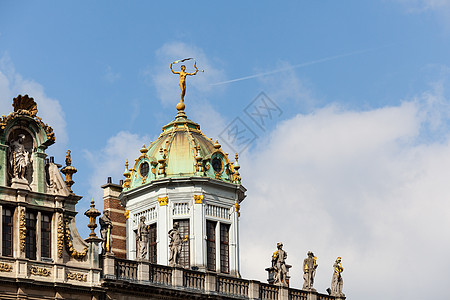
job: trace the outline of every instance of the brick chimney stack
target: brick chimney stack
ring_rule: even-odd
[[[103,198],[104,202],[104,210],[109,211],[109,215],[113,223],[113,227],[111,233],[112,241],[112,245],[111,249],[115,256],[119,258],[126,258],[126,222],[125,211],[124,207],[120,204],[119,196],[122,191],[122,186],[117,184],[113,184],[111,177],[108,177],[107,184],[101,186],[104,190],[104,194]]]

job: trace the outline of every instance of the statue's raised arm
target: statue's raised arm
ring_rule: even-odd
[[[196,65],[196,60],[194,63],[194,69],[195,67],[196,71],[192,73],[186,73],[186,75],[196,75],[199,70],[198,69]]]
[[[170,68],[173,74],[180,74],[180,72],[175,72],[172,67],[173,63],[171,63],[170,66]]]

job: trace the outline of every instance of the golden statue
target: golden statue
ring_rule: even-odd
[[[172,65],[177,63],[182,62],[193,59],[194,58],[186,58],[188,59],[178,60],[170,64],[170,68],[173,74],[179,74],[180,77],[179,84],[181,91],[181,95],[180,104],[177,105],[177,109],[182,110],[184,109],[184,98],[186,91],[186,76],[191,75],[196,75],[199,70],[196,65],[196,60],[194,63],[194,67],[196,71],[192,73],[188,73],[184,70],[186,70],[186,66],[184,65],[181,66],[181,70],[180,72],[176,72],[172,69]]]

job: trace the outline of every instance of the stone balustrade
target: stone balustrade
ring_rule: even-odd
[[[126,281],[146,285],[156,285],[163,288],[170,289],[183,289],[188,293],[199,293],[219,296],[231,299],[250,299],[273,300],[343,300],[346,298],[340,298],[318,293],[313,291],[306,291],[292,288],[282,287],[253,280],[247,280],[210,272],[197,271],[175,267],[164,266],[150,263],[145,260],[128,260],[115,258],[114,256],[105,256],[102,258],[103,264],[103,277],[111,280]]]

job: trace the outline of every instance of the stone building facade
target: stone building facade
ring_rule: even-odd
[[[75,225],[76,205],[82,197],[74,194],[71,188],[74,183],[72,176],[76,171],[68,150],[64,166],[55,163],[53,157],[47,158],[46,149],[56,141],[53,130],[38,117],[37,105],[31,97],[20,95],[13,100],[14,111],[0,119],[0,228],[1,237],[0,258],[0,299],[229,299],[320,300],[344,299],[344,295],[336,296],[321,294],[312,289],[303,290],[241,278],[239,259],[239,231],[240,203],[244,200],[246,190],[241,184],[237,157],[231,162],[219,143],[205,137],[200,130],[200,126],[186,117],[183,106],[177,106],[178,112],[174,120],[165,126],[159,138],[147,147],[143,146],[133,166],[126,165],[123,182],[114,185],[110,180],[103,186],[105,211],[111,220],[107,228],[101,228],[104,241],[95,234],[99,213],[92,200],[90,209],[84,213],[90,220],[88,227],[92,230],[87,239],[81,238]]]

